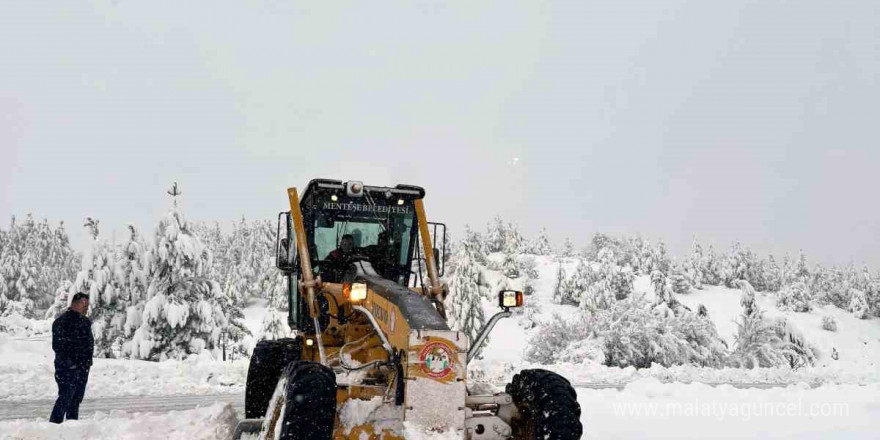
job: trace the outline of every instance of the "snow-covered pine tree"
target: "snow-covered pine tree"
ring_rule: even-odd
[[[128,233],[127,240],[118,248],[114,266],[114,275],[121,294],[130,305],[137,304],[146,298],[149,275],[149,269],[146,265],[147,255],[147,248],[136,227],[132,224],[127,225]]]
[[[783,259],[781,270],[781,280],[780,287],[796,282],[795,275],[795,267],[790,255],[786,254]]]
[[[792,310],[796,312],[808,312],[812,309],[811,296],[807,285],[801,282],[796,282],[781,289],[777,294],[777,308],[784,310]]]
[[[505,248],[507,234],[505,225],[500,216],[496,216],[487,224],[487,231],[484,244],[485,251],[488,253],[502,252]]]
[[[136,331],[133,339],[127,347],[131,356],[151,360],[161,360],[171,358],[181,358],[207,350],[218,354],[221,334],[228,323],[220,304],[223,294],[219,283],[206,277],[211,267],[212,254],[193,232],[177,205],[177,198],[181,193],[175,183],[169,193],[174,199],[172,210],[157,224],[152,244],[155,253],[146,302],[143,309],[142,324]]]
[[[513,253],[506,252],[504,256],[504,260],[502,264],[502,272],[504,276],[511,279],[517,279],[520,275],[520,271]]]
[[[88,247],[82,258],[82,266],[73,284],[74,292],[89,293],[89,316],[92,321],[92,332],[94,336],[96,357],[114,358],[120,352],[124,336],[124,331],[128,302],[116,280],[116,250],[113,245],[99,237],[99,220],[87,216],[83,225],[90,240]]]
[[[464,233],[464,237],[461,242],[467,242],[469,247],[469,254],[475,263],[482,265],[485,265],[487,261],[486,256],[486,251],[484,245],[485,241],[479,232],[474,231],[466,224]],[[459,249],[456,249],[454,256],[458,254]],[[454,257],[452,259],[454,263]]]
[[[809,269],[807,264],[807,260],[803,250],[800,250],[793,276],[797,280],[806,283],[810,283],[812,277]]]
[[[741,303],[743,311],[737,324],[738,329],[732,359],[733,364],[741,368],[748,368],[767,367],[784,365],[786,362],[784,350],[785,345],[772,326],[764,317],[755,300],[755,290],[747,280],[736,280],[736,284],[741,288]]]
[[[553,291],[553,299],[554,303],[558,304],[562,304],[566,302],[569,298],[566,298],[566,288],[567,276],[563,267],[562,263],[559,262],[555,277]]]
[[[280,311],[270,304],[267,308],[266,314],[262,322],[260,332],[260,339],[265,340],[275,340],[291,336],[290,330]]]
[[[772,254],[768,256],[764,270],[764,281],[766,290],[772,292],[777,292],[782,288],[784,277],[781,269],[777,263],[773,255]]]
[[[450,326],[467,334],[470,340],[474,342],[480,330],[486,322],[481,301],[483,295],[481,287],[482,275],[480,267],[475,261],[475,255],[479,251],[472,248],[471,240],[463,240],[455,257],[456,267],[451,277],[449,285],[450,294],[446,300],[447,315],[451,318]]]
[[[657,245],[653,251],[653,261],[654,265],[653,269],[661,271],[665,274],[670,273],[671,262],[665,242],[663,240],[659,240]]]
[[[553,249],[550,243],[550,240],[546,228],[542,227],[537,238],[533,242],[531,248],[531,253],[538,255],[550,255],[553,253]]]
[[[69,308],[71,299],[76,292],[74,291],[72,282],[68,280],[64,280],[55,291],[55,300],[46,313],[45,320],[52,321],[63,313]]]
[[[858,319],[867,319],[869,315],[869,308],[865,293],[864,291],[852,288],[850,294],[850,298],[849,311]]]
[[[678,301],[675,293],[670,286],[665,275],[657,269],[651,273],[651,280],[654,292],[654,297],[653,308],[658,315],[669,317],[677,313],[681,307]]]
[[[673,264],[672,273],[669,279],[672,290],[677,294],[688,294],[693,286],[691,278],[688,275],[687,268],[681,265]]]
[[[2,231],[2,243],[0,243],[0,315],[20,314],[33,319],[38,313],[42,314],[54,301],[53,293],[63,280],[72,279],[80,262],[70,246],[63,222],[53,230],[45,219],[37,223],[29,213],[23,222],[17,222],[13,215],[9,231]]]
[[[721,263],[717,254],[714,249],[714,247],[710,244],[708,248],[703,255],[703,283],[716,286],[722,284]]]
[[[704,259],[702,246],[701,246],[696,237],[694,237],[691,254],[686,260],[683,265],[683,271],[691,281],[695,289],[702,289],[705,276],[704,275],[703,259]]]
[[[560,253],[560,256],[568,258],[575,256],[575,251],[574,246],[570,238],[566,238]]]
[[[850,278],[845,271],[835,267],[831,270],[830,279],[830,285],[827,293],[827,297],[830,302],[839,308],[846,310],[851,310],[851,301],[852,287],[850,282]]]
[[[504,248],[502,251],[506,253],[515,255],[526,251],[526,242],[519,230],[518,226],[509,222],[504,230]]]

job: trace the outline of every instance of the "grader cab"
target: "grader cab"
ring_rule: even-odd
[[[259,341],[252,354],[245,392],[245,418],[236,429],[235,438],[284,439],[329,439],[404,438],[408,429],[416,428],[464,439],[576,439],[581,437],[580,411],[574,390],[566,379],[546,370],[522,370],[501,394],[477,395],[468,390],[467,365],[498,320],[510,315],[510,309],[522,305],[522,292],[499,291],[500,312],[491,319],[473,342],[463,333],[449,328],[443,303],[448,291],[440,281],[445,244],[436,250],[431,240],[445,241],[445,225],[427,222],[423,203],[424,189],[414,186],[376,187],[353,181],[312,180],[300,198],[297,188],[288,189],[290,210],[278,214],[277,265],[287,279],[289,312],[288,323],[295,338]]]

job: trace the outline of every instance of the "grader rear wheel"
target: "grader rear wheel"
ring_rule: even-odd
[[[555,373],[545,370],[525,370],[514,376],[513,381],[505,387],[507,394],[511,395],[519,413],[519,417],[513,420],[512,426],[515,440],[573,440],[580,439],[583,431],[580,421],[580,410],[575,391],[567,380]]]

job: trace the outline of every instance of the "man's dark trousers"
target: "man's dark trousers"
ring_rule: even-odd
[[[78,420],[79,407],[83,399],[88,379],[89,369],[87,368],[78,367],[71,369],[64,369],[56,370],[55,377],[59,394],[50,417],[50,422],[55,423],[61,423],[65,420]]]

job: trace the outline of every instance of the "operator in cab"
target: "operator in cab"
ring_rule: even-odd
[[[387,273],[388,268],[394,264],[391,262],[390,231],[386,230],[379,233],[378,236],[377,243],[366,248],[366,253],[369,258],[371,264],[374,269],[385,278],[390,278]]]
[[[352,234],[346,234],[341,237],[340,247],[332,251],[327,257],[328,268],[326,281],[337,282],[341,279],[354,253],[354,240]]]

